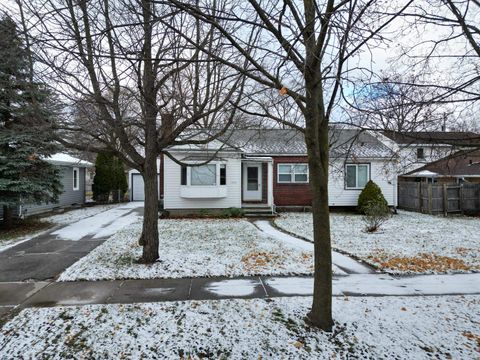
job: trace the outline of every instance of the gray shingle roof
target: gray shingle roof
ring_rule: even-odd
[[[255,129],[241,130],[237,129],[229,132],[220,138],[221,140],[230,145],[238,148],[250,155],[306,155],[306,147],[303,134],[297,130],[287,129]],[[330,128],[330,157],[336,158],[349,156],[359,158],[384,158],[393,156],[393,151],[371,134],[354,129],[350,129]]]
[[[399,144],[405,145],[414,144],[447,144],[461,146],[480,146],[480,135],[472,132],[459,132],[437,131],[409,132],[383,131],[383,135],[389,138]]]

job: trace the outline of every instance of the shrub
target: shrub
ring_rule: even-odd
[[[364,213],[363,219],[366,225],[365,230],[370,233],[378,231],[381,225],[385,223],[389,219],[391,215],[390,211],[387,205],[380,202],[371,202],[365,205],[363,209]]]
[[[223,211],[223,216],[229,218],[238,218],[243,216],[244,214],[244,213],[243,209],[234,207],[232,207]]]
[[[382,193],[381,189],[377,184],[370,180],[366,185],[362,191],[358,198],[358,205],[357,210],[361,213],[365,214],[367,208],[371,203],[378,204],[378,208],[384,207],[388,209],[388,204]]]

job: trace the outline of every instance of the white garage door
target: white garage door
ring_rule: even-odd
[[[139,174],[134,174],[136,173],[132,174],[132,201],[143,201],[145,200],[144,187],[144,182],[143,177]],[[159,177],[158,175],[158,179],[159,181]]]
[[[145,200],[144,189],[144,182],[143,177],[139,174],[132,174],[132,201],[143,201]]]

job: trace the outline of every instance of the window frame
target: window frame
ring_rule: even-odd
[[[277,183],[280,184],[308,184],[309,182],[309,168],[308,163],[302,163],[304,162],[300,163],[277,163]],[[280,166],[290,166],[291,171],[288,173],[291,176],[290,181],[281,181],[280,179],[280,175],[286,175],[287,173],[283,172],[280,172]],[[306,166],[306,172],[297,173],[294,171],[294,167],[299,165],[302,166]],[[296,174],[301,175],[306,175],[306,181],[296,181],[295,176]]]
[[[79,167],[73,167],[72,170],[72,189],[73,191],[77,191],[80,190],[80,174]],[[76,187],[75,185],[76,182]]]
[[[227,167],[228,167],[226,162],[212,162],[198,166],[193,166],[194,164],[184,166],[180,166],[180,186],[187,187],[214,187],[227,186],[227,178],[228,176],[227,171]],[[196,167],[207,166],[209,165],[215,165],[215,184],[205,185],[195,185],[191,183],[192,177],[192,168]],[[220,174],[222,167],[225,169],[225,184],[221,184],[221,174]],[[183,184],[183,172],[185,172],[186,178],[186,182],[187,183]]]
[[[359,166],[367,166],[367,181],[366,183],[371,180],[371,163],[347,163],[345,164],[344,173],[344,189],[347,190],[360,190],[364,189],[365,186],[360,187],[359,185],[358,187],[358,172]],[[354,166],[356,170],[355,171],[355,187],[350,187],[348,186],[347,177],[347,170],[349,166]]]

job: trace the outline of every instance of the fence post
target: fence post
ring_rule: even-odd
[[[463,188],[463,184],[460,184],[459,195],[459,207],[463,216],[464,213],[464,197]]]
[[[446,217],[448,214],[448,191],[447,184],[443,184],[443,208],[444,216]]]
[[[421,214],[422,212],[423,205],[422,202],[422,197],[421,182],[418,182],[417,185],[418,203],[418,210]]]
[[[428,184],[427,186],[428,194],[428,208],[429,214],[432,214],[432,184]]]

